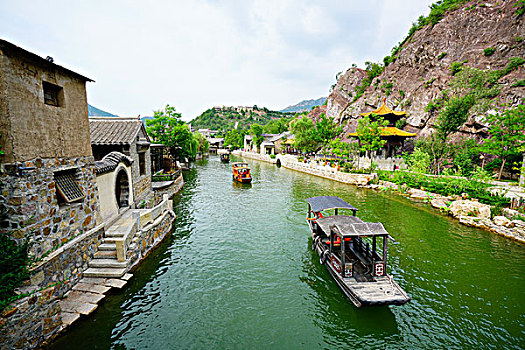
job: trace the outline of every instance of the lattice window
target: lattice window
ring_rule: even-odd
[[[64,202],[69,203],[77,201],[84,198],[85,196],[76,180],[75,175],[75,170],[71,171],[64,171],[58,172],[54,174],[54,178],[58,195],[58,203]]]

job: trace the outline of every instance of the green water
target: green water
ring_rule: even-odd
[[[230,165],[221,163],[216,156],[200,163],[186,175],[184,191],[173,200],[178,217],[173,234],[137,269],[127,288],[105,299],[94,314],[75,325],[51,347],[58,349],[331,349],[479,348],[518,349],[525,347],[525,247],[484,231],[465,227],[427,207],[398,196],[349,186],[255,161],[249,161],[254,181],[250,186],[233,183]],[[356,309],[345,297],[309,247],[311,240],[305,218],[306,198],[318,195],[338,195],[360,209],[359,216],[366,221],[381,221],[397,242],[389,246],[389,271],[413,299],[404,306],[380,307]]]

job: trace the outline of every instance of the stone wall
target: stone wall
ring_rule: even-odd
[[[88,267],[88,263],[94,256],[103,237],[104,227],[101,225],[75,238],[50,254],[32,268],[32,274],[30,284],[20,288],[20,294],[27,294],[27,296],[14,302],[6,308],[0,317],[0,337],[1,349],[24,348],[33,348],[40,344],[44,341],[51,338],[62,329],[61,309],[58,301],[82,278],[82,274]]]
[[[13,164],[2,164],[0,175],[0,204],[6,209],[8,217],[1,224],[1,231],[12,231],[14,239],[19,243],[29,236],[33,241],[32,251],[37,259],[48,254],[74,237],[93,228],[100,221],[98,197],[93,156],[70,158],[52,158],[48,159],[38,158],[21,163]],[[68,170],[75,169],[75,176],[85,196],[82,200],[69,204],[58,204],[54,175],[56,171]],[[33,168],[27,170],[19,171],[18,166]]]
[[[172,210],[166,210],[157,218],[152,222],[143,227],[141,230],[136,233],[128,250],[127,254],[128,254],[127,258],[131,261],[130,270],[134,269],[157,245],[161,243],[164,238],[171,232],[173,221],[175,220],[176,216]]]
[[[315,163],[286,162],[283,162],[283,167],[317,176],[333,180],[347,184],[363,186],[368,184],[372,179],[377,177],[377,174],[358,174],[346,173],[338,171],[334,168],[327,166],[322,166]]]
[[[391,157],[387,158],[381,157],[372,157],[372,161],[376,164],[378,170],[383,170],[392,171],[395,165],[398,170],[402,170],[407,169],[406,164],[403,157],[397,157],[393,158]],[[360,169],[365,169],[370,168],[370,157],[359,157],[359,163],[356,161],[354,161],[354,164],[357,168],[358,164]]]
[[[0,143],[5,153],[2,161],[8,163],[31,160],[38,157],[47,158],[55,158],[92,156],[89,137],[89,129],[85,83],[87,79],[75,73],[56,65],[11,44],[4,42],[0,46],[0,129],[2,133]],[[49,83],[61,88],[60,106],[54,106],[44,103],[44,82]]]
[[[151,208],[154,203],[154,194],[152,190],[151,183],[151,176],[141,176],[138,181],[133,183],[134,197],[135,203],[138,208]]]
[[[61,329],[62,322],[59,301],[69,286],[67,282],[49,287],[17,301],[9,306],[2,314],[0,318],[0,349],[30,349],[38,347],[42,342],[55,336]]]
[[[172,184],[167,187],[158,189],[154,189],[155,203],[154,205],[158,205],[163,200],[164,196],[164,195],[168,195],[168,198],[171,198],[182,189],[182,188],[184,184],[182,173]]]

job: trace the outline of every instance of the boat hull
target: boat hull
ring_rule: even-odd
[[[346,296],[356,307],[369,306],[392,305],[402,305],[410,301],[410,298],[398,284],[394,281],[392,277],[387,274],[380,277],[374,277],[374,281],[370,282],[359,282],[354,277],[346,278],[342,277],[332,264],[329,251],[320,240],[315,241],[315,235],[313,231],[312,224],[308,222],[312,234],[313,244],[313,248],[320,257],[326,254],[327,258],[324,264],[332,277]]]
[[[235,177],[235,176],[233,177],[235,181],[242,183],[251,183],[252,180],[251,176],[250,178],[245,178]]]

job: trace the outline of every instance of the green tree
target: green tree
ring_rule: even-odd
[[[316,138],[320,143],[322,147],[326,146],[338,135],[342,132],[342,126],[337,126],[334,122],[334,118],[329,118],[323,113],[321,113],[320,117],[315,126],[316,130]]]
[[[262,135],[263,131],[263,127],[261,125],[257,124],[252,124],[250,128],[250,132],[254,137],[253,136],[253,141],[255,144],[258,149],[261,143],[262,143],[264,139]],[[255,105],[254,108],[256,107]]]
[[[229,131],[228,131],[225,136],[224,146],[230,146],[234,149],[239,149],[243,148],[244,144],[244,138],[247,133],[244,129],[239,130],[233,129]]]
[[[381,138],[384,128],[388,125],[388,121],[379,116],[375,114],[371,114],[371,118],[368,116],[363,117],[358,120],[358,125],[356,131],[357,136],[359,139],[360,147],[361,151],[368,152],[371,164],[372,166],[372,152],[380,149],[386,144],[386,140]]]
[[[416,147],[413,153],[405,157],[406,162],[408,170],[419,173],[426,173],[431,163],[431,156],[420,147]]]
[[[334,155],[339,157],[343,159],[348,159],[350,154],[351,146],[349,142],[342,141],[340,138],[332,139],[329,143],[329,147]]]
[[[198,144],[197,148],[197,152],[201,153],[202,154],[207,153],[209,150],[209,142],[203,135],[198,132],[194,132],[194,137]]]
[[[154,111],[153,119],[146,120],[147,130],[148,134],[155,142],[163,144],[170,148],[172,154],[181,157],[195,158],[198,146],[198,142],[194,137],[189,128],[181,119],[181,114],[176,112],[175,108],[168,105],[166,105],[165,109]]]
[[[295,137],[294,147],[304,152],[311,152],[315,151],[319,148],[319,144],[315,126],[311,118],[304,116],[295,120],[291,124],[291,130]]]
[[[279,119],[274,119],[268,122],[263,128],[264,133],[277,134],[279,134],[288,131],[288,124],[289,120],[286,118],[281,118]]]
[[[502,161],[498,176],[498,180],[500,179],[507,159],[512,155],[517,153],[521,154],[525,152],[525,105],[520,105],[514,108],[507,109],[500,113],[487,115],[485,119],[490,125],[489,131],[490,137],[480,147],[481,151],[498,156]]]

